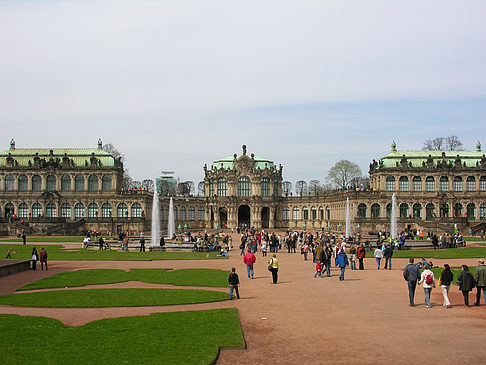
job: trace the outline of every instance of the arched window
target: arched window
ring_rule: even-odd
[[[312,220],[316,220],[317,218],[317,210],[315,206],[312,206],[311,209],[311,218]]]
[[[362,203],[358,205],[358,209],[357,214],[359,218],[366,218],[367,211],[367,207],[366,204]]]
[[[454,217],[460,217],[462,216],[462,212],[463,208],[462,204],[458,203],[455,203],[454,206]]]
[[[441,204],[440,205],[440,217],[446,218],[449,217],[449,205],[447,203],[443,203]]]
[[[246,176],[240,176],[238,180],[238,196],[249,196],[251,195],[251,191],[250,178]]]
[[[205,219],[205,211],[203,207],[199,207],[198,210],[198,221],[204,221]]]
[[[117,217],[121,218],[125,218],[128,217],[128,209],[126,204],[124,203],[119,203],[117,207]]]
[[[71,208],[69,204],[67,203],[63,203],[61,206],[61,217],[66,218],[71,218]]]
[[[14,176],[9,175],[5,177],[5,191],[14,191],[15,187],[15,180]]]
[[[309,218],[309,212],[307,207],[305,205],[302,209],[302,215],[304,220],[308,220]]]
[[[434,219],[435,215],[435,205],[431,203],[430,203],[426,205],[426,220],[430,221]]]
[[[26,175],[20,175],[18,178],[18,190],[21,191],[27,191],[28,189],[28,179]]]
[[[90,175],[88,179],[88,191],[97,191],[98,189],[98,177],[95,175]]]
[[[218,196],[225,197],[227,196],[227,182],[226,178],[222,177],[220,178],[218,178]]]
[[[209,183],[209,195],[210,197],[214,196],[214,182],[211,178],[208,183]]]
[[[413,205],[413,217],[421,219],[421,212],[422,208],[421,204],[417,203]]]
[[[178,212],[178,208],[174,206],[173,208],[174,214],[174,220],[177,221],[179,220]]]
[[[270,182],[269,178],[262,178],[261,181],[261,195],[264,196],[270,196]]]
[[[431,192],[435,191],[435,178],[431,176],[430,176],[426,178],[426,191]]]
[[[49,218],[53,218],[57,217],[57,209],[55,204],[53,203],[48,203],[46,206],[46,216]]]
[[[92,218],[97,217],[98,217],[98,205],[95,203],[90,203],[88,206],[88,217]]]
[[[140,204],[138,203],[133,203],[131,207],[131,217],[134,218],[141,218],[142,216],[142,209]]]
[[[183,205],[180,209],[180,220],[182,221],[186,221],[186,209]]]
[[[395,177],[390,175],[386,177],[386,191],[395,191]]]
[[[85,180],[83,176],[79,175],[78,174],[75,178],[75,190],[78,191],[84,191],[84,186]]]
[[[486,203],[482,203],[480,206],[480,219],[482,220],[486,219]]]
[[[475,177],[473,176],[468,176],[466,182],[466,190],[469,191],[475,191],[476,189],[476,184]]]
[[[467,219],[470,220],[475,220],[476,218],[476,208],[474,203],[469,203],[467,206]]]
[[[28,205],[25,203],[20,203],[18,207],[18,217],[21,218],[28,218]]]
[[[34,203],[32,206],[32,217],[41,217],[43,213],[41,204],[39,203]]]
[[[300,218],[300,212],[298,207],[293,207],[292,212],[292,220],[299,220]]]
[[[479,184],[479,190],[482,191],[486,191],[486,176],[481,176]]]
[[[453,190],[456,191],[461,191],[464,189],[462,188],[463,182],[462,177],[458,176],[456,176],[453,181]]]
[[[329,220],[331,219],[331,211],[329,206],[327,206],[326,209],[326,219]]]
[[[104,191],[108,191],[112,190],[112,177],[109,175],[104,175],[102,178],[102,190]]]
[[[71,179],[69,175],[63,175],[61,178],[61,191],[70,191],[71,189]]]
[[[371,207],[371,217],[374,218],[379,218],[380,216],[380,205],[377,203],[373,203]]]
[[[324,220],[324,209],[321,205],[319,208],[319,220]]]
[[[74,207],[74,213],[75,219],[77,219],[85,217],[85,208],[83,204],[81,203],[76,203]]]
[[[9,217],[13,215],[14,215],[15,209],[13,204],[11,203],[7,203],[5,206],[5,217]]]
[[[440,179],[440,191],[448,191],[449,189],[449,180],[447,176],[442,176]]]
[[[409,214],[408,215],[409,209],[409,208],[408,204],[404,203],[403,202],[400,206],[400,217],[403,218],[407,218]]]
[[[57,190],[56,177],[52,175],[48,175],[46,181],[46,186],[48,191],[53,191]]]
[[[195,219],[195,208],[192,206],[191,205],[188,209],[188,220],[190,221],[194,221]]]
[[[35,191],[41,191],[42,185],[42,181],[40,176],[38,175],[34,175],[32,178],[32,190]]]
[[[409,180],[407,176],[401,176],[399,179],[399,191],[408,191],[409,189]]]
[[[389,203],[386,206],[386,217],[389,218],[391,217],[392,205],[393,204]]]
[[[282,219],[285,220],[289,220],[290,218],[290,208],[288,206],[284,206],[286,207],[283,207],[282,215]]]
[[[112,209],[111,204],[107,203],[103,203],[102,206],[102,216],[103,218],[107,218],[112,217]]]
[[[413,177],[413,188],[412,186],[413,191],[422,191],[422,178],[420,176],[417,176]]]

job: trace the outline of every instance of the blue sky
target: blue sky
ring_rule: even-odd
[[[341,159],[348,159],[359,164],[365,174],[370,161],[388,153],[392,140],[396,141],[399,149],[421,149],[424,140],[453,134],[459,136],[466,149],[474,149],[478,139],[486,146],[484,127],[486,100],[486,2],[476,1],[197,1],[78,1],[2,1],[0,5],[0,113],[4,150],[12,137],[19,147],[38,147],[95,146],[99,136],[106,143],[112,143],[126,155],[126,166],[134,179],[154,178],[162,170],[174,170],[181,179],[199,181],[203,178],[202,166],[220,157],[241,152],[241,145],[246,144],[249,152],[269,158],[284,166],[284,179],[291,181],[317,179],[324,182],[328,169]]]

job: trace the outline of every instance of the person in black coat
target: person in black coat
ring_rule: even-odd
[[[469,308],[469,293],[475,286],[475,281],[473,276],[469,271],[469,269],[467,265],[462,265],[462,270],[458,277],[457,283],[459,284],[459,290],[462,291],[464,298],[465,306]]]
[[[388,266],[389,271],[390,269],[391,271],[391,259],[393,255],[393,249],[391,246],[391,244],[387,244],[387,246],[384,252],[385,262],[385,268],[386,270]]]
[[[418,267],[414,262],[414,258],[410,258],[409,260],[409,264],[407,264],[404,270],[403,275],[404,279],[406,280],[408,284],[409,296],[409,305],[413,307],[414,305],[414,298],[417,282],[420,276],[420,272]]]
[[[238,299],[240,299],[238,287],[239,287],[239,278],[237,273],[236,275],[236,268],[234,267],[232,267],[231,272],[229,275],[228,280],[230,287],[230,300],[234,299],[233,298],[233,291],[235,291],[237,300]]]
[[[452,273],[449,265],[448,264],[444,264],[444,269],[441,274],[440,279],[440,284],[442,292],[444,299],[443,306],[447,308],[451,308],[450,302],[448,297],[448,293],[450,289],[451,282],[453,281],[453,273]]]

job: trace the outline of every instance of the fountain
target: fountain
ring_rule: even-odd
[[[168,234],[167,238],[172,239],[175,233],[175,221],[173,205],[173,199],[171,196],[169,205],[168,222]]]
[[[152,212],[151,236],[151,246],[155,246],[160,245],[158,241],[160,236],[160,207],[159,198],[157,190],[157,188],[155,185],[153,197]]]
[[[391,213],[390,228],[390,234],[393,240],[398,238],[397,230],[397,218],[396,205],[397,205],[395,192],[394,194],[393,192],[392,199]]]
[[[350,209],[349,196],[346,201],[346,207],[345,226],[345,235],[346,239],[349,239],[351,236],[351,228],[350,213]]]

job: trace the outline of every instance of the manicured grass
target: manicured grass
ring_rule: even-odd
[[[228,259],[216,256],[220,253],[214,252],[207,253],[201,252],[125,252],[111,250],[89,250],[81,248],[73,248],[63,249],[61,245],[46,245],[45,248],[48,253],[48,260],[66,260],[89,261],[103,260],[108,261],[139,261],[162,260],[175,260],[220,259]],[[26,260],[30,260],[33,247],[36,247],[39,252],[41,245],[0,244],[0,258],[5,258],[8,248],[12,248],[15,253],[11,255],[13,259]]]
[[[453,274],[453,280],[451,284],[456,285],[457,278],[462,269],[461,267],[451,267],[451,270]],[[444,270],[443,266],[438,268],[432,268],[431,270],[434,274],[434,276],[437,281],[436,280],[436,285],[438,285],[438,281],[443,270]],[[470,267],[469,265],[469,270],[473,276],[476,268],[477,267]],[[421,272],[423,271],[422,269]]]
[[[49,236],[45,237],[31,236],[27,236],[27,243],[31,242],[35,242],[58,243],[82,243],[85,236]],[[0,239],[0,242],[23,242],[22,238],[14,238],[11,237],[7,238]]]
[[[183,269],[171,271],[167,269],[133,269],[127,272],[122,270],[112,269],[88,269],[61,273],[34,282],[23,287],[17,290],[25,290],[60,287],[78,287],[86,285],[90,285],[116,283],[128,281],[140,281],[148,283],[152,283],[169,284],[183,286],[193,286],[224,287],[228,285],[228,276],[229,272],[215,269]]]
[[[486,247],[468,247],[464,248],[454,248],[439,250],[407,250],[401,251],[395,250],[392,257],[411,258],[409,257],[418,258],[436,258],[441,259],[464,258],[479,258],[486,257]],[[373,252],[368,252],[366,257],[373,257]]]
[[[30,293],[23,293],[0,296],[0,304],[7,305],[37,307],[80,307],[84,308],[93,307],[116,307],[139,306],[153,306],[187,304],[219,301],[228,299],[228,294],[220,292],[199,290],[177,289],[88,289],[84,290],[61,290]]]
[[[23,317],[15,315],[0,315],[0,356],[4,364],[23,364],[31,362],[37,364],[127,364],[209,364],[215,359],[219,347],[245,347],[237,309],[225,309],[152,314],[148,316],[107,319],[92,322],[80,327],[69,327],[54,319],[38,317]]]

